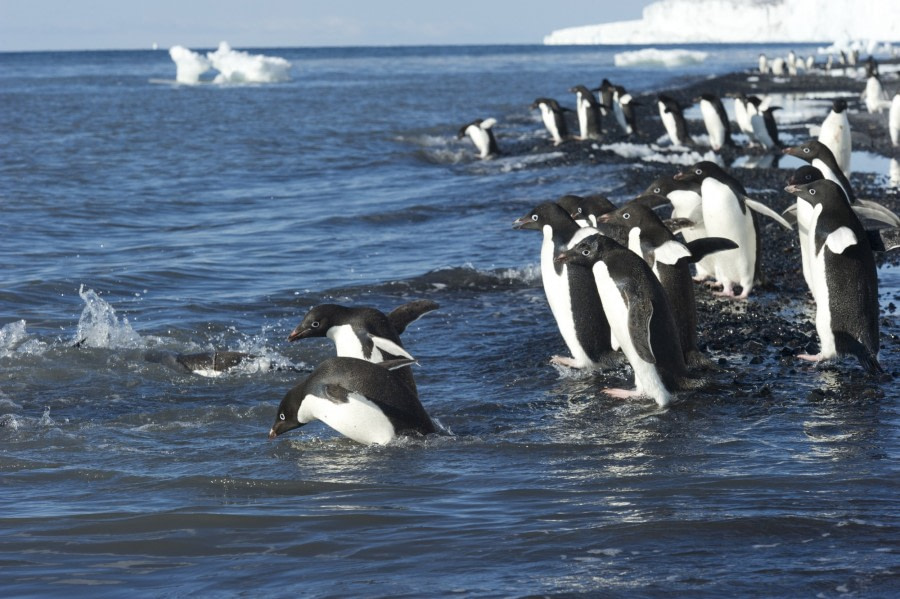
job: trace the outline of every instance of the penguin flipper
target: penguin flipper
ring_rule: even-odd
[[[399,359],[386,360],[382,362],[376,365],[386,368],[388,370],[396,370],[412,364],[416,364],[418,362],[413,359],[397,358]]]
[[[857,200],[856,204],[852,205],[853,210],[859,217],[894,226],[900,226],[900,217],[888,209],[875,202],[868,200]]]
[[[351,391],[341,385],[333,383],[325,384],[322,388],[324,398],[336,404],[344,404],[349,402],[349,398]]]
[[[900,226],[888,229],[872,230],[865,230],[871,247],[873,251],[882,252],[887,252],[896,249],[900,246]]]
[[[797,207],[796,202],[782,211],[782,215],[786,220],[792,224],[795,224],[797,221]]]
[[[688,261],[689,263],[696,262],[711,254],[721,251],[739,248],[738,244],[730,239],[718,237],[706,237],[694,240],[686,244],[691,253],[691,257]]]
[[[628,323],[633,345],[640,358],[648,363],[655,364],[656,360],[652,350],[650,336],[650,325],[654,307],[650,301],[624,288],[623,293],[628,310]]]
[[[387,353],[393,356],[400,356],[415,361],[415,359],[406,350],[396,343],[388,339],[368,333],[368,337],[372,340],[373,345],[383,352]]]
[[[678,232],[683,229],[687,229],[695,226],[696,222],[687,218],[671,218],[663,221],[663,223],[673,234]]]
[[[853,231],[848,227],[842,226],[832,232],[826,237],[825,244],[834,254],[842,254],[847,248],[857,244],[858,240]]]
[[[409,324],[417,320],[426,313],[435,310],[440,305],[433,301],[425,299],[411,301],[404,304],[391,311],[387,316],[392,325],[398,334],[402,334]]]
[[[691,257],[692,253],[685,245],[676,241],[670,240],[655,248],[654,253],[655,260],[664,264],[671,265],[677,264],[680,260]]]
[[[788,230],[792,230],[791,224],[780,215],[769,207],[757,201],[745,196],[744,201],[749,208],[760,214],[770,217]]]

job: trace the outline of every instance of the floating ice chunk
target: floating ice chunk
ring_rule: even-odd
[[[212,64],[207,58],[180,45],[177,45],[170,48],[169,52],[170,56],[176,65],[176,81],[185,84],[197,84],[201,75],[212,68]]]
[[[614,57],[614,65],[620,67],[646,66],[651,67],[672,67],[703,63],[709,54],[701,51],[694,51],[681,49],[661,50],[654,48],[648,48],[639,50],[617,53]]]
[[[207,56],[213,68],[219,71],[214,81],[218,83],[269,83],[289,80],[290,62],[280,57],[272,57],[259,54],[255,55],[246,52],[233,50],[224,40],[215,52],[208,53]]]

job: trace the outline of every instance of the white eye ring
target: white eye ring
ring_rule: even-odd
[[[532,216],[532,221],[537,221],[539,217],[537,216],[539,215],[535,214],[533,215]]]
[[[660,194],[661,192],[661,188],[658,187],[653,190],[653,193]]]
[[[279,419],[282,421],[286,420],[285,419],[285,417],[284,413],[280,413],[279,415]]]
[[[816,194],[816,190],[814,189],[810,189],[809,191],[810,195],[814,195]]]
[[[318,328],[320,325],[319,321],[315,321],[311,323],[311,328]]]
[[[695,172],[696,175],[700,175],[702,174],[702,170],[700,169],[696,169]]]
[[[625,221],[626,220],[630,219],[630,213],[627,212],[622,215],[622,217]]]
[[[579,207],[577,209],[577,214],[582,214],[582,209],[583,208]]]
[[[582,250],[582,255],[585,256],[589,256],[590,254],[590,250],[586,249],[584,250]]]
[[[803,150],[803,152],[808,154],[810,152],[810,148],[806,147],[804,147]]]

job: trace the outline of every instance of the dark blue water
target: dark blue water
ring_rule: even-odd
[[[705,64],[670,68],[612,66],[617,48],[501,47],[306,49],[266,50],[293,62],[291,82],[265,85],[174,85],[174,65],[164,51],[0,54],[0,582],[5,596],[239,595],[376,596],[580,594],[594,596],[891,596],[898,581],[898,398],[894,384],[861,380],[854,364],[790,372],[774,360],[743,370],[742,347],[726,357],[744,391],[701,393],[666,411],[647,401],[622,402],[597,393],[599,386],[628,383],[629,372],[580,378],[548,366],[548,356],[565,351],[540,290],[537,235],[512,231],[509,225],[538,202],[568,193],[604,192],[620,200],[632,195],[622,164],[560,164],[530,103],[539,95],[567,99],[569,86],[609,78],[639,93],[753,65],[760,47],[714,47]],[[417,297],[435,299],[442,307],[409,327],[404,343],[421,364],[415,371],[423,403],[445,434],[363,448],[316,423],[270,443],[266,437],[282,395],[334,349],[325,340],[288,344],[285,337],[311,306],[326,301],[390,309]],[[251,352],[259,358],[215,379],[182,373],[144,358],[148,351],[197,352],[217,349]],[[495,116],[500,144],[527,150],[482,163],[468,142],[454,138],[462,123]],[[882,271],[883,306],[897,301],[900,273]],[[900,333],[894,312],[884,312],[885,340]],[[886,369],[897,371],[896,343],[881,353]],[[798,317],[811,318],[810,307],[800,303]]]

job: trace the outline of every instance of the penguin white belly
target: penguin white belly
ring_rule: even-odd
[[[831,150],[839,167],[848,178],[850,174],[851,144],[851,132],[848,118],[844,112],[836,113],[832,111],[826,118],[822,125],[818,140]]]
[[[481,158],[487,157],[489,153],[489,134],[479,126],[471,125],[466,130],[466,132],[478,150]]]
[[[352,392],[347,395],[347,402],[336,402],[313,395],[306,395],[297,416],[300,423],[307,423],[313,420],[319,420],[346,437],[363,444],[386,444],[396,437],[394,426],[381,410],[372,402],[363,395]]]
[[[723,237],[733,241],[740,247],[712,254],[716,280],[722,284],[726,293],[730,291],[732,284],[738,283],[746,294],[752,286],[754,278],[756,255],[756,235],[753,223],[752,213],[748,207],[743,213],[737,199],[728,186],[712,178],[706,178],[702,184],[702,210],[707,233],[711,237]]]
[[[808,287],[813,291],[812,272],[812,261],[814,254],[814,248],[810,249],[809,244],[809,237],[810,225],[814,218],[814,212],[811,206],[805,201],[798,199],[796,203],[797,207],[796,213],[797,219],[797,225],[802,268],[803,275]]]
[[[556,122],[555,114],[553,112],[546,104],[540,104],[540,108],[543,122],[546,128],[550,133],[554,141],[558,143],[562,141]]]
[[[826,248],[824,244],[819,252],[815,252],[815,238],[814,231],[822,209],[820,205],[813,210],[810,206],[810,227],[807,239],[807,249],[811,257],[810,264],[810,272],[812,283],[811,288],[816,305],[815,323],[820,342],[820,352],[823,359],[828,359],[836,356],[835,340],[831,325],[830,300],[828,281],[825,262],[825,254]]]
[[[327,335],[335,344],[337,355],[343,357],[352,357],[361,359],[376,363],[381,363],[384,359],[381,353],[377,347],[373,347],[371,356],[367,358],[364,354],[363,348],[359,338],[353,330],[351,325],[341,325],[332,327],[328,331]]]
[[[889,113],[889,128],[892,145],[896,147],[900,145],[900,93],[898,93],[893,96]]]
[[[613,107],[613,111],[616,119],[621,129],[627,133],[631,134],[631,129],[626,120],[623,109],[617,94],[616,94],[614,98]]]
[[[678,138],[677,129],[675,118],[671,113],[666,111],[664,104],[659,104],[659,110],[661,119],[664,127],[670,140],[673,145],[681,145],[681,140]]]
[[[589,103],[582,98],[581,94],[578,94],[577,109],[578,120],[579,122],[580,135],[582,139],[586,139],[589,135],[588,128],[588,115]]]
[[[554,266],[555,251],[549,226],[545,227],[544,238],[541,250],[541,270],[543,286],[548,303],[562,337],[579,368],[585,368],[592,363],[578,341],[574,322],[568,278],[568,267],[564,264],[560,274],[556,273]]]
[[[770,136],[766,127],[763,115],[757,113],[750,116],[750,122],[753,132],[754,137],[767,149],[775,148],[775,143],[771,136]]]
[[[700,107],[702,116],[709,136],[710,146],[714,151],[718,151],[723,147],[725,140],[725,129],[714,106],[709,102],[705,100],[701,100]]]
[[[613,334],[619,341],[622,350],[634,370],[636,389],[639,394],[653,398],[659,406],[663,407],[671,403],[671,395],[666,388],[656,369],[655,365],[647,362],[640,357],[634,345],[629,328],[628,309],[614,280],[610,277],[606,264],[599,260],[593,267],[594,278]]]
[[[739,98],[735,98],[733,104],[735,115],[735,119],[740,130],[745,134],[752,133],[752,128],[749,122],[749,116],[747,112],[745,103]]]
[[[680,231],[685,241],[690,242],[709,235],[703,222],[702,200],[700,195],[692,191],[680,190],[669,191],[668,197],[673,206],[672,218],[687,218],[696,224]],[[696,273],[698,277],[704,278],[714,275],[715,268],[712,256],[707,256],[695,264]]]

